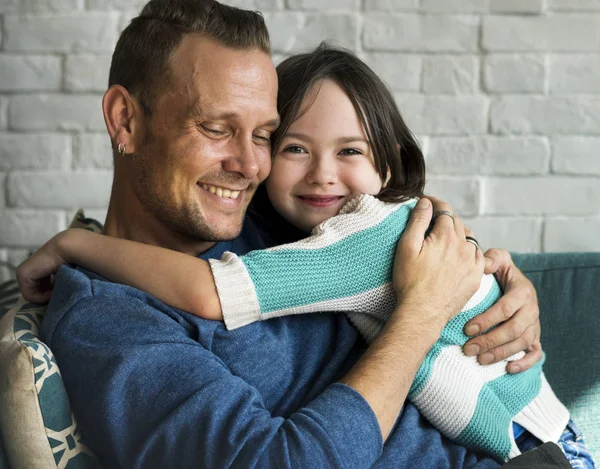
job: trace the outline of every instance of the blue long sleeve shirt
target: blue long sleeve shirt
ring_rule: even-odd
[[[371,468],[498,468],[499,464],[488,458],[481,458],[441,436],[411,404],[406,404],[388,440],[383,445],[379,425],[369,405],[356,390],[336,382],[352,367],[365,347],[343,314],[293,316],[261,322],[233,331],[227,331],[221,322],[204,320],[166,305],[144,292],[111,282],[83,269],[63,266],[58,273],[53,296],[43,323],[42,336],[55,354],[84,437],[106,468]],[[240,254],[267,246],[248,224],[239,240],[218,244],[201,257],[219,257],[226,249]]]

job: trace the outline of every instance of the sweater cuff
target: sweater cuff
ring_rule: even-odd
[[[362,468],[371,467],[383,452],[383,441],[380,427],[374,412],[362,395],[350,386],[340,383],[334,383],[323,393],[313,400],[307,408],[311,411],[313,417],[326,432],[335,444],[338,455],[343,463],[343,467],[354,468]]]
[[[245,266],[238,256],[230,252],[225,252],[220,260],[209,259],[221,305],[224,322],[228,330],[235,329],[260,320],[260,307],[253,283]]]

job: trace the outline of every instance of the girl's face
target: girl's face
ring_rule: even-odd
[[[269,197],[276,210],[293,225],[307,232],[323,221],[335,215],[348,200],[360,194],[378,194],[382,188],[382,182],[375,168],[371,149],[364,129],[350,100],[342,89],[332,80],[324,80],[316,85],[305,97],[299,112],[300,117],[291,125],[273,159],[271,172],[266,182]]]

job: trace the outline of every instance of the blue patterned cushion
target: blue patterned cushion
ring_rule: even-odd
[[[27,303],[21,296],[14,306],[5,313],[6,307],[2,308],[0,316],[0,434],[2,438],[0,452],[6,459],[0,458],[0,467],[43,469],[100,469],[100,465],[92,452],[83,442],[75,419],[70,408],[68,396],[54,356],[50,350],[39,338],[39,330],[46,306]],[[100,231],[100,224],[85,218],[83,212],[79,210],[71,226]],[[14,288],[6,287],[5,291],[14,294]],[[9,303],[14,303],[14,296]]]
[[[22,299],[0,320],[0,405],[9,407],[0,409],[0,429],[3,436],[9,463],[14,467],[83,469],[100,467],[93,453],[83,442],[75,419],[71,411],[67,394],[55,359],[51,351],[39,338],[39,328],[46,307],[28,303]]]

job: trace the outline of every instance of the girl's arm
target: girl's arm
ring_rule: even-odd
[[[51,277],[63,263],[77,264],[112,281],[130,286],[147,292],[167,304],[205,319],[222,320],[221,308],[209,262],[173,250],[94,233],[86,230],[73,228],[60,233],[50,240],[20,266],[17,271],[17,277],[24,297],[29,301],[40,303],[46,302],[50,299],[52,287]]]

